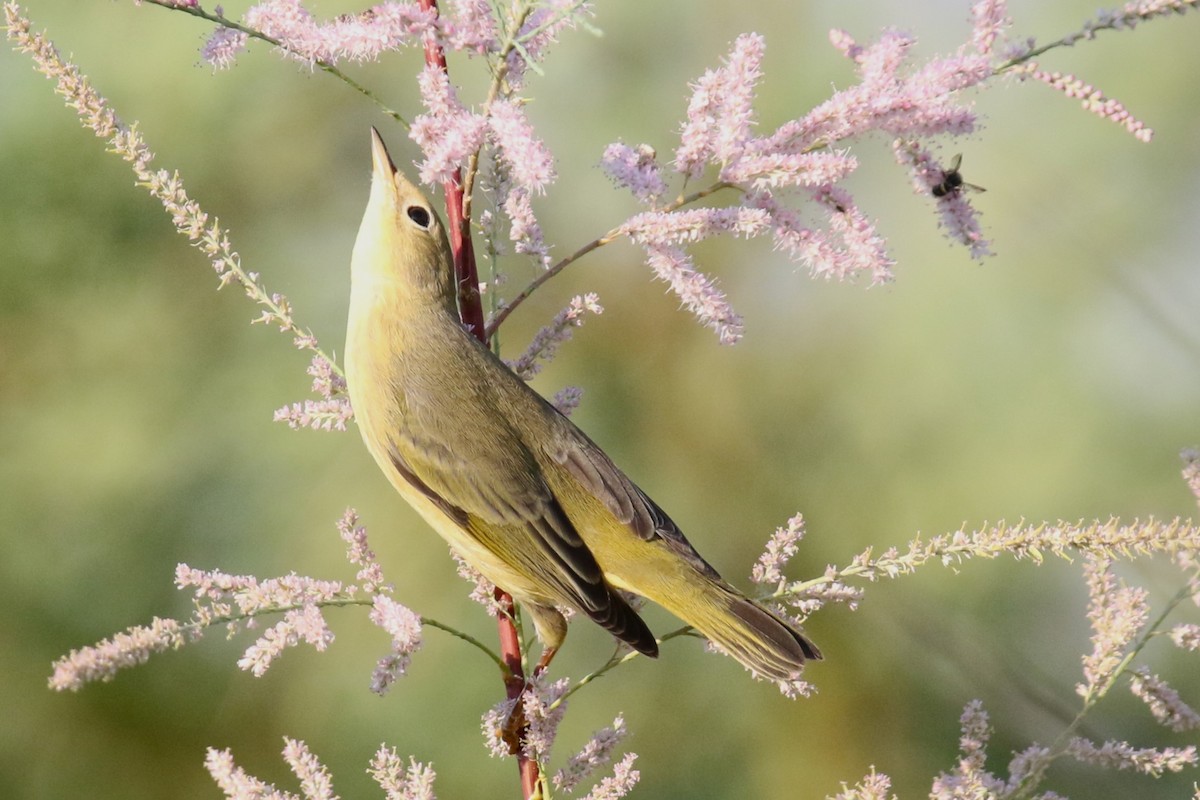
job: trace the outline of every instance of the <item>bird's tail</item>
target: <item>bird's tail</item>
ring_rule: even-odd
[[[706,579],[696,601],[687,603],[685,608],[664,604],[667,609],[695,628],[740,663],[762,677],[777,681],[787,681],[797,678],[805,662],[823,658],[820,650],[792,624],[739,592],[722,581]]]

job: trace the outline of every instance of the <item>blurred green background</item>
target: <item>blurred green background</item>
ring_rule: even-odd
[[[882,137],[856,148],[863,165],[851,186],[890,242],[899,280],[883,289],[815,282],[759,242],[710,242],[699,252],[748,322],[744,343],[723,349],[650,279],[634,248],[618,243],[575,265],[513,317],[504,341],[512,353],[576,292],[595,289],[606,307],[537,381],[544,393],[575,383],[587,392],[576,419],[669,511],[705,555],[740,585],[771,530],[802,510],[810,527],[794,574],[808,577],[863,550],[995,520],[1193,515],[1196,506],[1178,476],[1180,447],[1200,444],[1200,47],[1200,17],[1157,21],[1046,57],[1047,68],[1075,72],[1125,103],[1157,132],[1148,146],[1041,85],[995,87],[979,98],[987,129],[945,150],[964,153],[963,176],[989,190],[974,198],[998,255],[979,265],[940,237],[930,202],[913,195]],[[347,505],[357,506],[403,603],[490,640],[494,626],[467,599],[444,549],[380,478],[356,435],[295,432],[270,421],[273,409],[308,395],[307,358],[276,332],[245,323],[258,312],[236,291],[215,292],[215,277],[119,160],[79,125],[25,56],[6,51],[0,58],[0,446],[0,797],[218,798],[202,764],[205,747],[228,747],[249,772],[296,789],[279,755],[284,735],[304,739],[331,769],[342,797],[380,796],[363,769],[380,741],[436,766],[439,797],[517,797],[514,765],[486,757],[477,722],[501,688],[484,658],[434,630],[407,677],[383,700],[367,692],[368,673],[388,642],[354,610],[329,613],[339,639],[326,655],[295,649],[259,680],[233,666],[251,638],[210,639],[72,695],[45,688],[53,658],[155,615],[186,617],[189,602],[171,587],[175,563],[267,576],[290,572],[351,580],[333,525]],[[623,710],[647,798],[825,797],[877,766],[905,798],[927,795],[933,775],[954,766],[961,706],[978,697],[994,715],[993,769],[1032,740],[1049,741],[1074,713],[1080,654],[1089,648],[1079,564],[995,561],[940,568],[870,588],[859,612],[830,607],[809,623],[828,660],[810,669],[818,696],[791,703],[692,641],[672,642],[659,662],[637,661],[576,696],[559,740],[559,761]],[[213,75],[196,54],[209,27],[185,15],[130,3],[29,0],[28,11],[130,122],[137,119],[163,167],[180,169],[192,194],[229,226],[246,265],[292,299],[299,318],[334,352],[342,349],[350,250],[367,193],[369,124],[380,125],[400,160],[416,157],[403,132],[338,83],[252,46],[233,70]],[[803,113],[853,76],[825,36],[836,25],[865,41],[890,24],[919,35],[918,57],[951,50],[968,36],[967,2],[824,3],[600,3],[596,23],[605,35],[571,34],[532,81],[530,112],[557,156],[561,178],[540,207],[548,238],[564,254],[622,220],[634,207],[594,166],[608,141],[647,142],[669,155],[692,81],[744,30],[768,36],[760,112],[764,128]],[[1196,772],[1157,781],[1064,764],[1049,786],[1080,797],[1179,797],[1190,793]],[[1087,735],[1155,746],[1196,741],[1156,727],[1142,706],[1121,691],[1086,724]],[[1013,3],[1017,32],[1049,40],[1079,27],[1092,5]],[[411,116],[418,52],[350,71]],[[578,624],[555,671],[580,676],[609,654],[605,635]],[[1156,642],[1147,656],[1193,703],[1200,703],[1197,663]],[[1180,586],[1167,566],[1142,562],[1126,569],[1160,603]],[[482,63],[456,58],[450,67],[476,100]],[[322,18],[361,7],[349,3],[310,4]],[[512,286],[524,283],[531,268],[507,264]],[[673,623],[654,610],[657,631]]]

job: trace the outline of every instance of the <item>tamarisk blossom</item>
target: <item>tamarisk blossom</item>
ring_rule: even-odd
[[[549,324],[538,331],[524,353],[517,359],[505,362],[518,376],[527,381],[531,379],[541,371],[543,364],[553,359],[559,346],[572,338],[572,331],[582,325],[588,313],[599,315],[604,311],[595,292],[573,297],[567,307],[558,313]]]
[[[488,0],[448,0],[441,4],[441,25],[444,44],[457,51],[464,51],[470,54],[481,55],[499,50],[498,31],[492,5]]]
[[[338,800],[332,788],[332,779],[328,770],[309,749],[305,742],[285,737],[285,747],[283,751],[283,757],[293,772],[300,781],[303,794],[306,800]]]
[[[593,774],[597,769],[610,761],[613,751],[628,733],[623,716],[618,715],[611,726],[603,728],[595,733],[582,749],[570,758],[565,766],[556,772],[553,778],[554,787],[560,792],[569,792]]]
[[[564,32],[578,28],[592,13],[592,3],[585,0],[542,0],[527,16],[517,32],[515,39],[519,46],[511,49],[506,60],[506,81],[513,90],[521,89],[528,69],[539,70],[538,63],[544,59],[551,44],[555,43]]]
[[[1188,623],[1183,623],[1173,627],[1170,632],[1170,637],[1174,644],[1178,647],[1185,650],[1200,650],[1200,625]]]
[[[249,37],[247,33],[236,28],[218,27],[209,37],[202,46],[200,53],[202,61],[209,64],[216,70],[228,69],[233,66],[238,56],[245,49]]]
[[[950,239],[968,247],[973,258],[979,258],[991,254],[989,244],[983,236],[977,213],[969,201],[967,187],[961,187],[935,195],[933,190],[945,181],[946,171],[937,163],[934,154],[914,141],[896,140],[892,146],[897,162],[909,170],[914,191],[933,197],[937,204],[940,225]]]
[[[992,732],[988,715],[979,700],[972,700],[966,706],[960,718],[960,737],[959,742],[960,754],[956,768],[951,773],[943,773],[935,778],[930,795],[933,800],[950,800],[954,798],[979,797],[996,797],[1003,791],[1005,783],[987,771],[986,766],[987,746]]]
[[[603,778],[582,800],[619,800],[628,796],[640,779],[640,772],[632,767],[638,756],[634,753],[628,753],[614,766],[613,775]]]
[[[868,774],[860,781],[852,787],[842,783],[842,790],[835,795],[829,796],[829,800],[896,800],[896,796],[891,792],[891,778],[887,775],[876,771],[873,765]]]
[[[1109,740],[1099,745],[1081,737],[1075,737],[1068,744],[1067,753],[1080,762],[1107,768],[1135,771],[1153,777],[1159,777],[1168,772],[1178,772],[1189,766],[1194,766],[1198,764],[1197,748],[1193,745],[1181,748],[1171,747],[1157,748],[1136,748],[1125,742]]]
[[[1146,591],[1140,587],[1119,586],[1109,559],[1089,556],[1084,566],[1089,595],[1088,617],[1093,629],[1092,643],[1094,651],[1082,659],[1085,682],[1076,686],[1077,693],[1087,698],[1102,690],[1120,665],[1126,649],[1145,626],[1149,612]]]
[[[992,77],[991,49],[1008,24],[1003,2],[978,4],[972,34],[974,46],[916,67],[906,66],[913,38],[891,30],[869,45],[859,45],[846,31],[832,31],[831,43],[858,66],[859,83],[841,90],[806,114],[762,135],[756,132],[755,90],[763,75],[764,37],[753,33],[738,36],[720,65],[705,72],[694,85],[671,166],[677,174],[691,182],[714,170],[716,183],[688,199],[698,199],[730,185],[743,193],[739,205],[682,212],[670,207],[638,214],[619,230],[644,248],[649,266],[674,289],[686,307],[728,344],[741,337],[741,322],[713,281],[700,273],[681,246],[720,232],[751,237],[771,234],[777,248],[821,278],[843,280],[866,274],[873,285],[891,281],[893,263],[871,220],[841,184],[859,165],[843,144],[878,131],[906,141],[973,132],[978,122],[973,108],[962,99],[962,92]],[[629,189],[641,202],[653,205],[665,192],[664,171],[650,147],[634,148],[618,142],[607,147],[600,165],[616,185]],[[988,250],[968,205],[958,195],[942,203],[947,233],[968,244],[976,258]],[[808,202],[816,214],[802,212],[800,203]]]
[[[543,194],[547,186],[555,180],[556,176],[552,157],[545,145],[534,133],[533,128],[522,106],[508,99],[500,98],[491,104],[488,110],[488,125],[497,154],[504,164],[508,175],[516,184],[535,194]]]
[[[1157,721],[1174,732],[1181,732],[1200,728],[1200,715],[1186,703],[1182,699],[1179,694],[1160,677],[1151,673],[1144,666],[1134,671],[1130,683],[1130,691],[1146,704]]]
[[[205,768],[228,800],[299,800],[298,796],[292,793],[280,790],[273,785],[252,776],[236,765],[229,749],[218,750],[210,747],[206,753]]]
[[[312,392],[321,396],[321,400],[307,400],[279,408],[274,412],[273,420],[287,423],[291,429],[308,428],[327,431],[345,431],[349,422],[353,419],[353,411],[349,402],[344,378],[335,371],[334,367],[323,354],[314,355],[306,373],[313,377]]]
[[[251,575],[235,575],[216,570],[199,570],[182,563],[176,567],[176,586],[193,594],[193,615],[186,621],[156,618],[149,626],[135,626],[95,645],[74,650],[56,661],[49,683],[54,690],[77,690],[90,681],[111,681],[120,669],[144,663],[152,654],[178,648],[201,638],[208,629],[224,625],[230,635],[256,626],[261,618],[282,616],[244,652],[237,666],[261,677],[285,650],[305,642],[322,652],[335,639],[321,611],[326,606],[372,605],[371,620],[392,636],[392,651],[378,665],[372,679],[372,688],[382,694],[405,670],[412,655],[421,645],[421,618],[392,599],[393,587],[385,581],[355,510],[348,508],[337,525],[352,564],[358,565],[357,585],[290,574],[265,580]]]
[[[379,660],[371,678],[371,690],[380,695],[385,694],[398,678],[405,675],[412,655],[422,645],[422,622],[419,615],[384,594],[378,594],[374,597],[372,610],[369,616],[371,621],[386,631],[392,637],[392,652]]]
[[[1074,75],[1042,70],[1036,62],[1029,62],[1014,69],[1016,74],[1037,80],[1045,84],[1069,97],[1079,99],[1083,108],[1101,118],[1106,119],[1122,126],[1139,141],[1148,142],[1153,139],[1153,130],[1132,115],[1122,103],[1106,96],[1103,92]]]
[[[509,223],[508,239],[514,243],[513,249],[517,253],[531,256],[544,269],[548,269],[550,265],[549,248],[544,239],[543,233],[532,206],[531,192],[524,187],[511,185],[506,183],[506,187],[498,192],[504,196],[502,206]]]
[[[300,783],[301,795],[280,789],[249,774],[236,765],[231,750],[208,748],[205,760],[206,769],[228,800],[337,800],[329,771],[303,741],[286,737],[283,758]],[[434,800],[433,783],[436,776],[431,766],[409,759],[407,766],[394,750],[382,745],[372,759],[368,773],[384,792],[387,800]]]
[[[616,141],[606,147],[599,166],[619,188],[626,188],[641,202],[653,206],[667,189],[661,170],[656,161],[656,153],[650,145],[642,144],[632,147]]]
[[[368,772],[380,787],[384,789],[387,800],[435,800],[433,785],[436,775],[431,765],[423,764],[410,757],[407,765],[394,749],[381,746],[372,759]]]
[[[524,757],[544,764],[548,759],[557,734],[557,729],[566,711],[567,703],[563,698],[570,687],[570,679],[564,678],[551,682],[542,673],[535,673],[520,696],[521,712],[527,724],[521,742],[521,749]],[[507,758],[512,755],[502,735],[503,728],[513,711],[517,700],[510,698],[501,701],[484,713],[481,719],[481,725],[486,747],[493,757]]]
[[[451,179],[455,171],[483,145],[488,127],[487,117],[467,110],[460,102],[447,74],[436,65],[427,65],[418,76],[418,85],[426,111],[414,119],[409,135],[421,147],[424,157],[418,166],[420,180],[427,184],[438,184]]]
[[[314,67],[318,63],[332,65],[342,61],[362,62],[376,60],[382,53],[421,43],[423,35],[436,33],[438,19],[435,11],[423,9],[416,3],[384,2],[356,15],[343,15],[325,23],[318,22],[299,0],[266,0],[248,8],[243,19],[245,25],[278,42],[281,49],[289,56]],[[227,56],[223,67],[232,62]]]

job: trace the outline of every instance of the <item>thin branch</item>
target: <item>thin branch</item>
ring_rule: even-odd
[[[251,38],[258,39],[295,55],[300,55],[289,48],[282,42],[257,30],[230,19],[219,13],[209,12],[198,6],[182,6],[168,0],[144,0],[151,4],[174,11],[178,11],[245,34]],[[410,124],[401,114],[390,107],[371,91],[353,79],[334,65],[319,59],[315,59],[311,62],[317,67],[340,80],[375,104],[381,111],[391,117],[406,129],[410,129]]]
[[[537,289],[561,272],[568,266],[589,253],[614,241],[625,234],[622,226],[610,230],[602,236],[589,242],[556,263],[530,281],[526,287],[498,311],[486,330],[486,339],[490,341],[501,325],[515,309],[531,296]],[[731,188],[741,190],[737,185],[723,181],[718,181],[707,187],[687,195],[682,195],[659,211],[672,212],[724,189]]]

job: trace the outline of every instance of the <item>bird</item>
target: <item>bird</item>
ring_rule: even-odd
[[[489,580],[509,593],[530,617],[543,647],[538,673],[546,668],[568,633],[563,608],[573,609],[645,656],[658,657],[658,641],[622,592],[643,596],[667,609],[759,676],[776,681],[796,680],[806,661],[823,658],[818,648],[795,626],[727,583],[697,552],[665,512],[633,483],[595,442],[526,383],[463,326],[457,310],[453,261],[444,224],[426,196],[395,166],[378,131],[371,128],[372,176],[368,203],[353,247],[345,361],[347,386],[355,418],[366,447],[390,483],[459,556]]]

